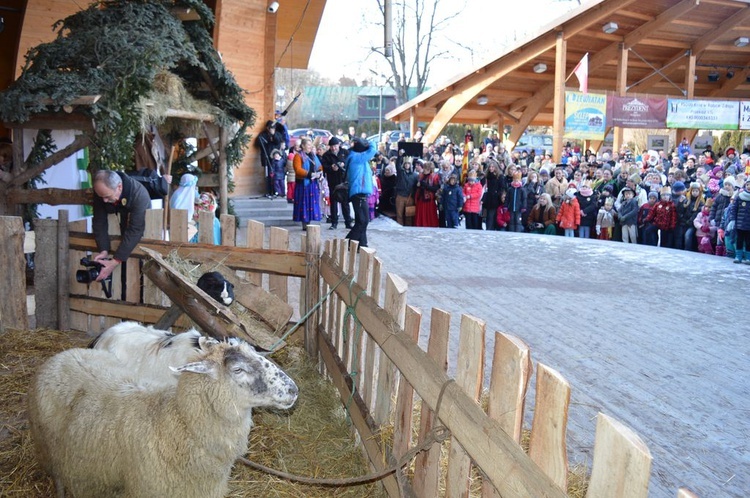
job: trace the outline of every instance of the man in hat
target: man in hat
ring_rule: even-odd
[[[341,149],[341,140],[336,137],[331,137],[328,143],[329,149],[322,156],[321,161],[331,194],[330,215],[331,223],[330,230],[337,229],[339,206],[344,218],[346,228],[351,230],[352,226],[351,214],[348,199],[341,203],[333,194],[337,187],[345,182],[346,173],[345,166],[347,151]]]

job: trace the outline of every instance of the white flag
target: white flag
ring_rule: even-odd
[[[577,78],[579,82],[579,91],[586,93],[588,92],[588,53],[586,53],[578,64],[573,71]]]

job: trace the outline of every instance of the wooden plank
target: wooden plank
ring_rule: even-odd
[[[378,426],[388,425],[392,406],[392,397],[396,391],[398,381],[396,365],[385,355],[381,354],[379,358],[378,373],[375,401],[375,408],[373,412],[373,417]],[[386,279],[385,299],[384,310],[392,317],[399,328],[403,328],[405,320],[406,304],[406,297],[408,286],[406,281],[394,274],[388,273]]]
[[[438,496],[439,486],[441,445],[433,444],[428,450],[417,455],[414,466],[414,477],[413,484],[416,495],[421,497]],[[450,332],[450,323],[451,317],[450,313],[433,307],[431,314],[430,325],[430,333],[428,343],[428,356],[446,374],[448,363],[448,347]],[[434,429],[434,413],[426,402],[421,401],[420,424],[418,440],[418,444],[423,444],[427,436]]]
[[[45,242],[38,245],[35,257],[36,268],[34,274],[34,291],[39,304],[36,308],[36,326],[42,328],[57,329],[58,323],[58,307],[51,303],[56,303],[58,294],[58,265],[57,220],[51,219],[38,219],[35,223],[35,230],[40,240]]]
[[[271,227],[269,241],[269,248],[273,250],[287,251],[289,247],[289,232],[285,229],[277,227]],[[274,274],[269,276],[269,292],[277,296],[284,301],[288,301],[288,280],[287,276]],[[304,274],[300,276],[306,276]]]
[[[414,390],[408,381],[402,379],[399,383],[396,404],[394,427],[393,446],[393,455],[397,462],[408,450],[411,445],[413,405],[414,401]],[[404,332],[417,344],[418,343],[422,313],[419,309],[407,305],[405,316]]]
[[[566,448],[566,433],[570,395],[570,385],[558,372],[543,364],[539,363],[537,369],[536,394],[533,420],[529,448],[529,456],[560,489],[567,489],[568,462]]]
[[[473,401],[478,402],[481,394],[484,368],[485,332],[486,326],[484,321],[468,315],[462,315],[461,320],[458,357],[456,371],[456,382],[468,395]],[[456,438],[452,436],[451,441],[446,479],[446,496],[468,496],[470,489],[470,478],[471,464],[470,457]]]
[[[168,311],[162,307],[152,305],[131,303],[123,301],[117,301],[73,294],[70,298],[70,310],[80,315],[90,314],[94,313],[118,319],[118,321],[135,321],[146,324],[156,324],[163,315]],[[181,328],[189,328],[191,323],[188,317],[183,315],[173,324]]]
[[[364,448],[372,466],[377,472],[386,468],[385,457],[381,451],[376,427],[373,420],[368,416],[368,410],[360,396],[353,390],[351,379],[340,361],[335,347],[324,333],[320,333],[319,341],[321,358],[325,365],[333,384],[338,389],[341,400],[351,400],[349,413],[353,424],[360,436],[361,443]],[[386,477],[381,481],[389,497],[401,497],[398,484],[393,474]]]
[[[586,496],[590,498],[647,498],[652,458],[649,449],[637,434],[618,421],[599,412],[597,419],[596,435],[591,477]]]
[[[164,231],[163,221],[164,217],[164,213],[162,209],[146,209],[145,223],[144,238],[151,239],[162,239]],[[170,305],[169,301],[164,294],[152,281],[145,279],[143,283],[143,301],[147,304],[166,306]]]
[[[68,254],[70,269],[68,280],[69,294],[75,294],[82,295],[87,292],[87,285],[76,282],[75,273],[80,267],[80,259],[86,255],[85,251],[69,250]],[[70,323],[70,328],[73,330],[88,331],[88,317],[86,314],[73,310],[72,304],[70,304],[71,308]],[[76,232],[85,231],[87,227],[87,220],[83,219],[69,223],[69,232]]]
[[[365,335],[366,348],[363,374],[364,380],[364,385],[363,389],[365,402],[370,409],[373,410],[373,388],[375,384],[375,371],[376,359],[379,351],[369,333]],[[374,257],[372,270],[371,287],[367,294],[377,303],[379,299],[382,262],[376,257]]]
[[[220,214],[221,234],[221,246],[235,247],[236,243],[236,220],[235,216],[226,214]]]
[[[341,332],[342,334],[342,356],[344,364],[351,373],[351,354],[353,338],[353,320],[351,314],[344,314]],[[357,258],[357,250],[360,244],[356,241],[351,241],[343,246],[347,252],[346,257],[346,272],[350,279],[355,279],[354,269]]]
[[[299,289],[298,308],[300,318],[306,314],[305,308],[306,302],[306,286],[307,276],[300,281]],[[301,234],[299,240],[301,250],[304,250],[307,246],[307,238],[306,234]]]
[[[31,117],[28,121],[21,123],[2,123],[8,128],[23,129],[40,130],[44,129],[57,130],[79,130],[92,133],[95,129],[93,119],[79,114],[75,114],[59,113],[55,114],[49,113],[39,113]]]
[[[93,203],[93,189],[68,189],[54,188],[32,189],[12,188],[7,190],[7,201],[11,204],[38,204],[61,205],[84,205]]]
[[[285,345],[283,341],[262,330],[257,329],[249,330],[230,309],[214,300],[173,268],[157,253],[146,248],[142,248],[153,259],[144,264],[143,271],[161,290],[165,292],[174,303],[182,307],[183,311],[192,318],[205,333],[219,339],[230,337],[238,337],[267,350],[274,350]]]
[[[519,444],[521,440],[524,412],[524,404],[529,381],[532,373],[532,366],[529,347],[517,337],[495,332],[494,349],[487,410],[488,416],[498,421],[505,432]],[[493,485],[483,480],[482,485],[482,498],[501,498]]]
[[[210,212],[203,211],[198,213],[198,242],[202,244],[214,244],[214,224],[215,214]]]
[[[120,299],[122,294],[122,281],[121,277],[122,267],[121,265],[117,265],[111,274],[112,278],[111,293],[113,299]],[[121,235],[120,229],[119,218],[114,214],[108,214],[108,233],[111,239],[115,236],[118,237]],[[102,287],[97,282],[96,285],[92,282],[89,286],[89,295],[93,295],[99,297],[106,297]],[[114,252],[115,251],[110,251],[110,258]],[[97,333],[102,331],[104,330],[97,330]],[[149,219],[147,215],[145,219]]]
[[[188,243],[188,211],[181,209],[170,209],[169,214],[169,229],[170,241],[176,243]]]
[[[57,305],[58,323],[56,328],[62,331],[70,330],[70,306],[69,299],[70,291],[69,278],[68,276],[71,272],[68,248],[69,244],[69,214],[68,210],[58,210],[57,235],[56,253],[57,261],[57,274],[56,278],[57,288]]]
[[[169,330],[177,321],[180,317],[184,315],[182,309],[177,305],[172,305],[157,321],[154,325],[154,328],[161,330]]]
[[[305,277],[305,254],[300,252],[268,250],[245,248],[232,248],[207,244],[195,244],[183,245],[157,240],[143,239],[130,256],[144,258],[146,254],[141,248],[145,247],[165,256],[175,251],[180,258],[193,261],[218,260],[222,261],[226,266],[236,270],[257,271],[299,277]],[[93,235],[79,232],[70,233],[70,247],[75,249],[96,251],[96,247]],[[119,240],[117,236],[112,240]]]
[[[23,251],[24,235],[24,225],[21,217],[0,216],[0,269],[0,296],[4,296],[0,301],[0,330],[11,328],[21,330],[28,330],[28,313],[26,292],[19,292],[19,289],[26,289],[25,259]]]
[[[308,275],[305,280],[306,286],[305,298],[307,298],[306,313],[316,306],[321,298],[321,294],[319,266],[321,247],[320,225],[312,225],[307,228],[306,246]],[[319,352],[317,328],[319,317],[319,311],[314,311],[310,315],[305,325],[305,348],[309,357],[317,362]]]
[[[247,241],[246,245],[248,248],[263,249],[265,231],[265,227],[263,223],[253,220],[249,220],[247,228]],[[257,272],[248,272],[248,280],[253,284],[260,287],[262,284],[262,274]]]
[[[334,326],[334,333],[333,342],[337,349],[339,357],[343,357],[343,326],[346,309],[346,305],[342,300],[338,300],[338,306]],[[338,240],[337,248],[336,261],[337,264],[344,274],[346,274],[347,259],[346,244],[344,240]]]
[[[406,337],[398,323],[369,296],[363,296],[355,303],[357,315],[370,336],[412,385],[417,393],[431,408],[435,408],[438,398],[442,391],[440,419],[463,446],[474,461],[501,493],[516,497],[554,497],[563,498],[567,495],[525,455],[522,449],[502,430],[497,422],[489,418],[476,403],[465,392],[449,379],[437,364],[427,357],[426,353]],[[323,255],[321,262],[321,275],[331,286],[339,281],[343,274],[333,263],[330,257]],[[343,301],[350,305],[348,292],[337,292]],[[355,295],[362,290],[355,282],[352,286]]]
[[[369,293],[370,286],[369,284],[371,272],[372,262],[375,252],[372,248],[360,248],[359,265],[356,281],[359,285]],[[357,374],[355,378],[355,383],[358,389],[363,389],[363,379],[364,361],[363,352],[367,335],[368,334],[364,333],[359,335],[353,345],[353,349],[352,362],[354,366],[353,371],[356,370]]]

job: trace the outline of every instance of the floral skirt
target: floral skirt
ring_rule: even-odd
[[[308,223],[311,221],[319,221],[321,218],[321,212],[319,200],[320,194],[317,181],[309,181],[307,185],[300,181],[295,184],[294,196],[293,221]]]

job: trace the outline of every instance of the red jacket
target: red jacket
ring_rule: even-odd
[[[652,222],[659,230],[671,230],[675,228],[677,220],[677,216],[676,209],[673,202],[671,201],[660,201],[655,204],[646,219],[647,222]]]
[[[573,198],[571,202],[564,201],[562,202],[558,211],[556,219],[560,228],[567,229],[576,229],[580,224],[580,207],[577,199]]]
[[[481,183],[477,181],[472,183],[467,181],[464,185],[463,188],[464,199],[463,212],[468,213],[479,213],[481,208],[481,200],[483,189]]]
[[[508,224],[510,220],[511,215],[507,206],[501,204],[497,209],[496,214],[496,221],[497,225],[501,228],[505,228]]]

